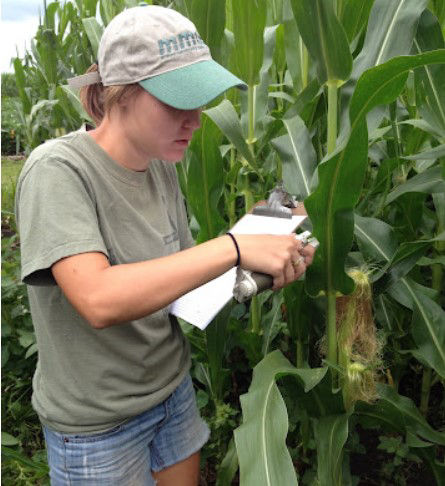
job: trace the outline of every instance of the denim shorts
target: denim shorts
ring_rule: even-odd
[[[155,486],[151,471],[157,472],[189,457],[201,449],[209,437],[209,428],[200,416],[197,408],[195,395],[191,378],[189,374],[165,401],[153,408],[106,432],[86,435],[60,433],[43,426],[52,486],[84,485],[93,486]]]

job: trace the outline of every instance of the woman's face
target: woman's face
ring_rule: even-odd
[[[136,150],[150,159],[159,159],[172,162],[177,162],[181,160],[195,130],[200,127],[200,121],[201,109],[191,110],[179,110],[163,103],[142,89],[139,93],[126,102],[120,114],[124,132]]]

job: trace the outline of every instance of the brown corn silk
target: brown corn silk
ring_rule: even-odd
[[[371,285],[366,271],[358,269],[352,269],[348,273],[355,283],[355,289],[351,294],[338,297],[336,303],[336,315],[338,350],[338,362],[341,369],[340,380],[345,408],[350,411],[356,401],[360,400],[370,403],[374,402],[378,397],[376,386],[381,365],[381,355],[382,343],[378,338],[372,310],[372,294]],[[320,349],[324,351],[325,346],[323,342]]]

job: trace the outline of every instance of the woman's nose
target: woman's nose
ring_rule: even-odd
[[[190,129],[190,128],[194,130],[198,129],[200,126],[201,111],[200,107],[199,109],[191,110],[187,110],[185,116],[184,123],[185,127]]]

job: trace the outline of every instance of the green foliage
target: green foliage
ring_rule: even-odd
[[[2,280],[1,284],[2,296],[2,358],[1,363],[2,371],[2,481],[6,484],[28,485],[41,484],[48,484],[47,477],[46,454],[41,436],[40,423],[30,403],[31,393],[31,382],[36,363],[36,346],[25,285],[20,283],[20,265],[17,234],[2,239]],[[5,221],[2,217],[2,227]]]
[[[16,182],[23,164],[23,160],[2,159],[2,261],[1,290],[2,294],[1,323],[2,346],[1,357],[2,381],[2,483],[26,486],[37,485],[49,485],[48,471],[40,423],[31,405],[32,378],[36,364],[37,350],[25,284],[20,283],[20,265],[19,240],[16,231],[13,210]]]
[[[402,486],[407,484],[403,469],[400,466],[409,461],[419,464],[421,461],[415,454],[411,453],[409,447],[400,436],[393,437],[381,436],[379,437],[380,443],[377,447],[378,449],[382,450],[391,455],[391,460],[382,465],[382,473],[385,479],[384,484],[399,484]]]
[[[17,234],[10,237],[2,239],[2,336],[2,366],[3,376],[14,376],[20,381],[21,377],[29,377],[35,365],[36,352],[35,339],[32,326],[27,295],[25,285],[20,282],[20,264],[19,255],[17,251],[18,241]]]
[[[22,150],[20,135],[20,131],[21,127],[19,119],[16,112],[16,103],[18,100],[18,91],[16,85],[16,79],[14,74],[10,73],[2,73],[2,77],[1,81],[2,85],[1,108],[1,151],[2,155],[7,154],[9,155],[16,154]]]
[[[23,451],[11,448],[6,446],[2,446],[2,481],[4,485],[12,484],[20,486],[49,486],[48,468],[46,460],[46,450],[37,450],[30,459]]]
[[[15,160],[10,158],[2,157],[1,166],[2,175],[1,180],[1,186],[2,192],[1,199],[2,217],[8,229],[15,231],[15,223],[13,215],[14,209],[14,204],[16,185],[17,180],[23,165],[23,159]]]
[[[316,64],[318,75],[318,79],[321,84],[327,82],[331,84],[342,84],[348,80],[351,73],[352,65],[352,58],[347,37],[343,28],[332,8],[332,3],[322,0],[293,0],[292,5],[300,33],[303,40]]]
[[[194,23],[197,28],[198,32],[205,43],[210,46],[211,50],[212,58],[219,61],[221,57],[221,45],[224,33],[225,19],[225,8],[226,10],[225,0],[221,0],[217,2],[209,2],[206,0],[185,0],[186,10],[185,14]]]
[[[232,0],[233,26],[235,49],[234,57],[235,55],[236,74],[250,86],[258,85],[259,79],[259,73],[263,60],[263,33],[266,22],[266,0],[256,0],[250,3],[242,0]]]
[[[17,97],[18,93],[16,85],[15,75],[12,73],[1,73],[1,90],[2,98],[8,98]]]

